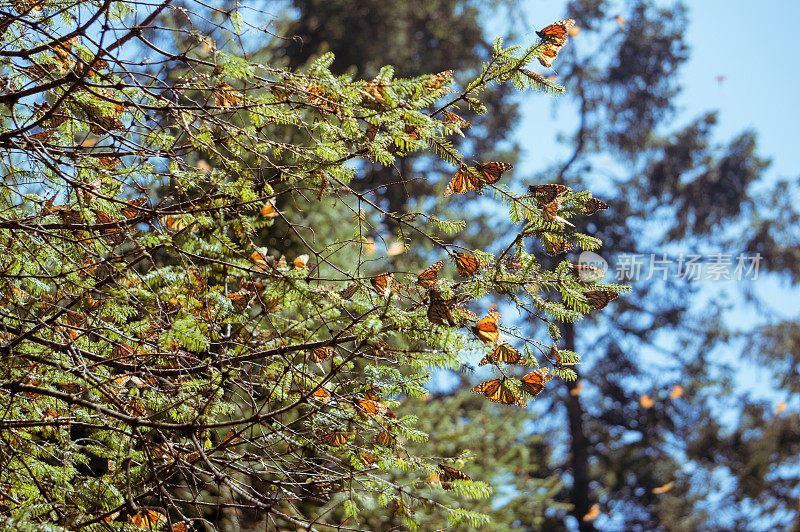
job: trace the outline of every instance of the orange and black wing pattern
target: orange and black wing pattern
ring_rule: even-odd
[[[471,477],[459,470],[451,467],[442,465],[438,465],[439,471],[439,477],[442,482],[451,482],[457,480],[461,480],[472,481]]]
[[[444,262],[440,260],[432,265],[421,273],[419,275],[417,279],[417,284],[425,288],[430,288],[436,284],[438,273],[443,266]]]
[[[585,292],[584,295],[589,303],[596,309],[602,309],[613,300],[618,297],[617,293],[610,290],[595,290]]]
[[[551,256],[555,256],[566,252],[573,249],[574,245],[570,241],[563,239],[556,240],[550,241],[545,240],[544,245],[546,253]]]
[[[491,162],[476,165],[475,168],[481,176],[481,185],[492,184],[500,180],[504,172],[513,168],[513,165],[509,163],[493,161]]]
[[[549,368],[540,368],[527,374],[521,378],[521,385],[523,390],[529,393],[534,397],[540,393],[544,388],[546,383],[554,378],[549,374]]]
[[[451,309],[453,301],[443,299],[438,291],[432,290],[430,294],[430,299],[427,311],[427,318],[432,323],[443,325],[455,326],[457,323],[452,314]]]
[[[387,299],[392,292],[392,289],[394,277],[393,273],[385,273],[370,279],[370,281],[373,287],[380,297]]]
[[[505,385],[505,379],[495,379],[481,383],[472,389],[473,393],[481,394],[491,401],[504,404],[516,406],[525,407],[526,403],[523,397],[519,395]]]
[[[490,344],[495,343],[499,337],[499,328],[500,314],[492,307],[487,315],[477,322],[471,329],[476,336],[485,343]]]
[[[334,356],[334,351],[332,347],[326,346],[325,346],[312,349],[307,358],[312,362],[319,363],[329,359]]]
[[[569,31],[574,25],[575,21],[571,19],[565,19],[547,26],[541,30],[536,32],[541,39],[543,44],[539,57],[539,62],[544,66],[549,68],[555,60],[559,51],[567,42]]]
[[[535,198],[540,207],[550,203],[558,197],[567,192],[570,189],[564,185],[558,184],[541,184],[539,185],[530,185],[528,189],[529,194]]]
[[[480,269],[486,266],[486,262],[477,258],[476,256],[470,253],[463,253],[459,252],[454,254],[456,264],[458,273],[463,277],[469,277],[475,275],[478,271]]]
[[[518,365],[522,365],[526,364],[526,361],[519,351],[509,344],[503,343],[496,346],[492,352],[484,357],[479,363],[479,367],[486,364],[502,362],[506,364]]]
[[[338,447],[345,444],[348,438],[348,434],[344,432],[340,432],[331,432],[327,433],[320,438],[320,442],[333,447]]]
[[[599,210],[604,210],[609,208],[609,205],[603,201],[593,197],[590,197],[588,201],[584,204],[583,208],[586,215],[591,215],[595,213]]]

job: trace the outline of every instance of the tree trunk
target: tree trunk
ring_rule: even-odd
[[[595,531],[592,521],[584,521],[583,518],[590,510],[591,505],[590,500],[588,466],[588,441],[584,433],[583,420],[584,413],[580,400],[580,395],[569,393],[566,400],[566,404],[570,434],[570,448],[571,452],[570,463],[572,472],[573,482],[571,493],[573,508],[572,514],[578,520],[580,532]],[[567,323],[564,328],[565,348],[575,352],[575,326],[571,323]],[[567,383],[568,390],[572,392],[576,387],[578,380]]]

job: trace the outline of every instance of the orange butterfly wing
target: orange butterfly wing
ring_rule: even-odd
[[[392,288],[394,276],[393,273],[385,273],[371,279],[370,281],[373,287],[380,297],[384,298],[388,298],[392,291]]]
[[[575,22],[573,19],[565,19],[549,25],[535,33],[545,42],[562,46],[566,43],[569,32],[570,29],[574,26]]]
[[[469,188],[469,180],[468,182],[469,170],[465,167],[460,167],[457,171],[445,189],[442,197],[447,197],[454,193],[459,194],[464,194],[469,190],[474,190],[474,188]]]
[[[430,295],[430,302],[427,311],[427,316],[429,321],[436,324],[453,326],[457,323],[452,314],[451,309],[452,300],[446,300],[441,297],[438,291],[432,291]]]
[[[603,201],[593,197],[590,197],[588,201],[584,205],[584,213],[587,215],[591,215],[595,213],[599,210],[604,210],[609,208],[609,205]]]
[[[428,268],[419,275],[416,283],[424,288],[429,288],[435,285],[437,280],[438,273],[441,269],[444,263],[445,262],[440,260]]]
[[[480,366],[490,363],[502,362],[506,364],[525,364],[526,362],[524,357],[511,345],[503,343],[496,346],[492,352],[484,357],[479,363]]]
[[[333,447],[337,447],[343,445],[347,442],[347,433],[341,432],[331,432],[322,436],[322,437],[319,441],[325,444]]]
[[[546,383],[554,378],[549,374],[549,368],[540,368],[523,376],[521,380],[522,389],[534,396],[534,397],[540,393],[544,388]]]
[[[538,185],[530,185],[528,189],[529,194],[535,198],[540,206],[548,204],[557,197],[567,192],[570,189],[564,185],[558,184],[542,184]]]
[[[526,403],[523,398],[504,385],[504,379],[494,379],[480,384],[472,389],[473,393],[482,394],[491,401],[504,404],[525,407]]]
[[[496,182],[501,178],[503,173],[513,167],[513,165],[509,163],[495,161],[477,165],[475,169],[480,173],[483,178],[480,185],[487,184],[492,184]]]
[[[479,269],[485,267],[486,265],[485,261],[479,260],[477,257],[470,253],[455,253],[455,260],[459,276],[468,277],[476,274]]]
[[[490,311],[489,314],[477,322],[475,326],[472,327],[472,332],[481,340],[485,343],[490,344],[496,342],[499,337],[499,326],[500,314],[495,311]]]
[[[457,480],[463,480],[470,481],[473,479],[461,471],[451,467],[442,465],[437,465],[440,470],[439,477],[442,482],[449,482]]]
[[[584,293],[584,295],[590,304],[597,309],[602,309],[613,300],[618,297],[618,293],[608,290],[596,290],[594,291],[588,291]]]
[[[324,346],[313,349],[310,353],[308,357],[311,362],[319,363],[333,357],[334,351],[332,347]]]
[[[546,253],[551,256],[555,256],[566,252],[572,249],[574,246],[571,242],[563,239],[559,240],[549,241],[544,241],[544,245]]]

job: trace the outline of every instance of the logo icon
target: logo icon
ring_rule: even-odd
[[[578,258],[578,268],[576,268],[578,277],[581,281],[586,283],[597,282],[603,279],[608,269],[608,262],[599,255],[590,251],[583,251]]]

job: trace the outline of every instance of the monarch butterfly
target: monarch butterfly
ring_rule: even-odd
[[[571,19],[564,19],[548,26],[535,33],[542,39],[543,47],[538,58],[540,63],[544,66],[549,68],[552,64],[561,48],[566,44],[569,30],[576,23]]]
[[[542,209],[542,216],[546,222],[551,222],[560,223],[575,227],[572,223],[557,214],[561,205],[562,197],[557,195],[552,201],[544,205]]]
[[[330,392],[329,392],[324,386],[319,388],[312,393],[312,398],[321,402],[326,403],[331,399]]]
[[[480,384],[472,389],[472,393],[482,394],[491,401],[510,405],[523,407],[527,406],[524,398],[509,388],[504,384],[505,378],[495,379]]]
[[[148,530],[156,530],[160,527],[160,523],[167,523],[167,517],[159,512],[147,509],[141,509],[138,513],[130,516],[129,521],[132,525],[138,528]]]
[[[611,301],[618,297],[618,293],[608,290],[596,290],[592,291],[588,291],[583,293],[589,303],[598,310],[603,308]]]
[[[348,434],[344,432],[329,432],[321,437],[319,441],[322,443],[333,447],[337,447],[345,444],[347,441]]]
[[[429,288],[435,285],[437,280],[437,276],[444,263],[444,262],[440,260],[432,265],[424,271],[420,273],[417,279],[417,284],[425,288]]]
[[[334,351],[332,347],[328,346],[325,346],[312,349],[308,357],[311,362],[319,363],[333,357]]]
[[[492,184],[496,182],[501,178],[503,173],[514,167],[510,163],[500,162],[487,162],[489,163],[479,164],[474,167],[475,173],[465,165],[461,166],[445,189],[443,196],[446,197],[454,193],[463,194],[471,190],[478,190],[487,184]]]
[[[280,215],[275,205],[275,198],[270,198],[262,207],[260,210],[260,214],[262,218],[272,219]]]
[[[573,249],[574,245],[570,241],[563,239],[557,239],[559,240],[548,241],[544,240],[544,245],[546,253],[551,256],[555,256],[566,252]]]
[[[603,278],[606,272],[605,270],[599,267],[586,264],[573,264],[571,267],[573,274],[582,282],[588,283],[597,281]]]
[[[241,290],[241,291],[227,295],[228,299],[231,300],[233,307],[236,312],[244,312],[250,304],[256,295],[251,292],[245,290]]]
[[[544,389],[546,383],[554,378],[549,374],[549,368],[540,368],[527,374],[521,378],[521,383],[523,390],[535,397],[537,395]]]
[[[535,198],[540,206],[547,204],[554,200],[557,197],[567,192],[569,188],[561,184],[542,184],[538,185],[529,185],[528,190],[530,195]]]
[[[437,89],[443,86],[444,84],[449,82],[453,75],[453,70],[447,70],[438,73],[434,75],[427,81],[425,83],[426,88],[433,89]]]
[[[441,482],[449,482],[457,480],[462,480],[471,481],[472,479],[467,475],[463,472],[459,470],[445,465],[437,464],[440,471],[439,476]]]
[[[389,297],[392,291],[393,280],[394,276],[393,273],[385,273],[371,279],[370,282],[379,296],[385,299]]]
[[[486,262],[477,258],[476,256],[470,253],[459,253],[455,253],[455,261],[459,275],[466,277],[474,275],[480,269],[486,266]]]
[[[454,298],[446,300],[442,298],[440,293],[436,290],[432,290],[430,294],[430,300],[427,312],[427,318],[432,323],[443,325],[455,326],[457,323],[452,314],[451,307],[454,301]]]
[[[591,215],[600,210],[604,210],[609,208],[609,205],[601,200],[593,197],[590,197],[584,205],[584,213],[587,215]]]
[[[242,100],[242,94],[234,89],[229,85],[223,82],[222,82],[215,88],[215,106],[224,108],[233,107],[240,104]]]
[[[499,324],[500,314],[494,310],[494,306],[492,306],[487,316],[478,321],[471,329],[474,334],[485,343],[490,344],[496,342],[499,337]]]
[[[491,353],[486,355],[479,363],[480,366],[490,363],[502,362],[506,364],[526,364],[525,358],[512,346],[503,342],[502,344],[497,345]]]
[[[338,294],[342,299],[349,300],[358,290],[360,286],[356,283],[352,283],[340,291],[339,290]]]
[[[392,418],[396,417],[392,410],[382,403],[375,400],[367,399],[363,399],[356,402],[356,407],[359,412],[360,413],[366,416],[370,416],[383,415]]]
[[[394,448],[396,444],[396,439],[394,435],[384,429],[373,437],[372,442],[376,445],[389,448]]]
[[[558,46],[562,46],[566,43],[569,29],[573,27],[576,22],[572,19],[565,19],[549,25],[535,33],[541,38],[543,42],[554,44]]]
[[[448,110],[444,110],[443,115],[443,122],[450,125],[453,129],[453,131],[463,137],[465,136],[461,128],[465,129],[470,127],[470,123],[461,117],[452,112]]]
[[[293,265],[295,269],[306,269],[309,258],[309,254],[303,254],[293,259]]]
[[[125,205],[121,210],[122,214],[128,219],[134,218],[139,214],[140,210],[139,208],[146,204],[148,199],[146,196],[142,196],[129,201]]]
[[[104,228],[100,231],[111,244],[118,245],[124,241],[124,234],[120,228]],[[114,218],[104,212],[97,210],[93,210],[98,222],[101,224],[109,224],[115,222]]]

